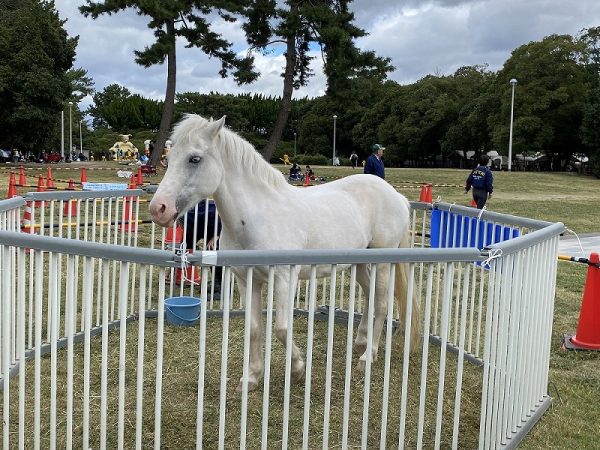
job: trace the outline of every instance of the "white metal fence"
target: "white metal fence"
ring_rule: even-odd
[[[443,204],[413,204],[413,249],[277,252],[199,252],[183,257],[165,245],[166,232],[145,221],[142,191],[107,193],[37,193],[29,195],[32,227],[20,232],[27,201],[20,198],[0,202],[0,385],[2,401],[2,448],[327,448],[333,447],[390,448],[514,448],[550,404],[547,385],[558,237],[564,226]],[[419,298],[423,315],[423,338],[412,349],[408,334],[398,334],[399,324],[412,322],[411,307],[403,318],[391,301],[377,361],[368,360],[364,372],[355,370],[357,356],[352,353],[357,321],[374,294],[372,286],[365,293],[356,282],[357,263],[370,263],[374,272],[385,265],[408,264],[411,281],[408,290]],[[264,382],[256,392],[236,391],[238,381],[248,374],[250,315],[233,284],[233,271],[245,271],[250,285],[257,270],[265,273],[268,281],[262,293],[264,366]],[[290,355],[273,334],[273,293],[275,273],[298,265],[310,266],[312,275],[291,293],[289,328],[307,363],[303,382],[292,380]],[[198,327],[173,327],[164,321],[164,298],[189,294],[203,299]],[[211,288],[215,265],[224,266],[222,298],[218,302]],[[191,280],[196,275],[181,265],[182,259],[202,271],[200,284],[177,282],[178,271]],[[71,207],[79,213],[69,219],[69,196],[78,199]],[[317,278],[316,267],[328,267],[329,276]]]

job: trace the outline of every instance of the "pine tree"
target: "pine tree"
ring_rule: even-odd
[[[163,111],[154,153],[151,157],[151,163],[158,164],[169,132],[173,115],[176,87],[176,40],[180,37],[187,41],[187,47],[196,47],[206,54],[221,61],[220,75],[226,78],[230,72],[238,84],[253,82],[258,75],[253,69],[253,57],[239,58],[231,49],[231,43],[212,30],[208,15],[215,12],[226,21],[235,21],[234,14],[240,12],[240,6],[236,0],[225,2],[217,0],[156,0],[152,1],[138,0],[125,1],[117,0],[106,0],[99,2],[87,0],[86,5],[80,7],[80,12],[95,19],[102,14],[112,14],[130,8],[136,10],[137,14],[149,17],[148,27],[154,30],[156,41],[141,51],[135,51],[137,64],[147,67],[167,61],[167,83]]]
[[[275,0],[251,0],[245,11],[246,21],[243,27],[253,51],[268,52],[273,45],[285,45],[285,61],[283,91],[279,112],[269,140],[262,153],[264,158],[268,160],[272,157],[283,132],[291,109],[291,100],[294,89],[307,85],[312,72],[310,65],[312,57],[308,54],[312,44],[319,45],[324,61],[324,70],[328,84],[328,95],[341,95],[350,79],[357,76],[376,77],[383,81],[393,68],[388,58],[379,58],[372,52],[363,52],[355,46],[354,40],[365,35],[365,31],[353,25],[354,17],[348,6],[352,0],[315,0],[308,2],[301,0],[286,0],[283,7],[278,7]]]

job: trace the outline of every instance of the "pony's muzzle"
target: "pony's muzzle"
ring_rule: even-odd
[[[164,201],[159,197],[155,196],[151,201],[149,205],[149,209],[153,222],[164,227],[171,227],[177,215],[176,207],[172,206],[170,207],[168,203]]]

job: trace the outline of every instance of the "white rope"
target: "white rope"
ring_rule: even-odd
[[[583,256],[584,255],[586,254],[583,247],[580,239],[577,233],[574,231],[568,228],[566,228],[566,231],[572,233],[576,238],[578,242],[580,248],[580,252]]]
[[[201,284],[187,277],[187,269],[191,264],[188,257],[191,253],[187,250],[185,241],[179,245],[179,249],[175,252],[180,256],[181,262],[181,269],[182,273],[181,277],[183,282],[188,282],[193,285],[198,285]],[[195,269],[199,271],[199,268]]]
[[[491,249],[488,249],[488,257],[482,262],[482,266],[485,267],[490,267],[491,265],[490,263],[494,260],[502,257],[503,253],[501,249],[495,248]]]
[[[484,211],[486,211],[486,206],[484,205],[482,209],[480,211],[478,215],[478,221],[482,220],[481,219],[481,217]]]

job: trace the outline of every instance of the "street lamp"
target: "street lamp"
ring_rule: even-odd
[[[69,101],[69,145],[68,154],[69,158],[71,157],[72,147],[72,108],[73,102]]]
[[[513,128],[514,106],[515,87],[517,84],[517,79],[510,79],[510,84],[512,87],[511,105],[510,122],[509,138],[508,161],[508,170],[510,173],[512,165],[512,150]]]
[[[332,165],[335,166],[336,150],[336,123],[337,115],[333,115],[333,152]]]
[[[64,162],[64,111],[65,110],[61,111],[61,157]]]
[[[296,143],[297,145],[297,134],[298,133],[294,132],[294,157],[296,157],[297,148]]]

